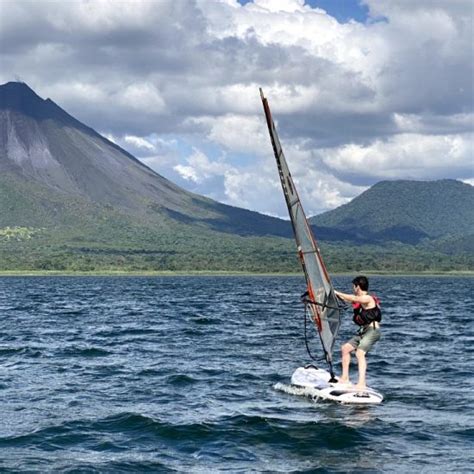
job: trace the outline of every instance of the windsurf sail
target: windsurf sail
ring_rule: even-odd
[[[320,337],[326,360],[328,364],[332,378],[334,378],[332,363],[332,354],[341,321],[341,309],[312,230],[307,220],[279,140],[267,100],[260,88],[260,93],[280,178],[294,233],[297,246],[298,255],[306,278],[309,307],[314,322]]]

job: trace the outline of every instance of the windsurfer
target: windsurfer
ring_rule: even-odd
[[[349,376],[349,367],[351,358],[351,354],[354,350],[358,363],[359,378],[355,389],[366,389],[366,371],[367,367],[366,354],[381,337],[379,323],[381,319],[381,314],[377,298],[368,293],[369,283],[367,277],[363,276],[358,276],[352,281],[353,287],[353,295],[335,291],[336,295],[343,300],[352,303],[354,310],[354,322],[360,326],[358,332],[348,341],[341,347],[342,357],[342,374],[339,379],[339,383],[350,383]]]

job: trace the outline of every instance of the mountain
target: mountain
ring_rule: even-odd
[[[24,83],[11,82],[0,86],[0,269],[30,268],[91,270],[104,268],[151,269],[278,270],[295,268],[295,260],[290,222],[220,203],[184,190],[150,169],[130,154],[70,115],[50,99],[43,100]]]
[[[25,84],[11,82],[0,87],[0,270],[117,271],[190,270],[282,272],[300,271],[290,222],[220,203],[184,190],[150,169],[130,154],[70,115],[50,99],[43,100]],[[473,268],[473,205],[472,186],[446,180],[432,183],[399,181],[379,183],[348,204],[312,219],[325,261],[330,271],[401,271],[468,270]]]
[[[310,220],[320,238],[330,232],[334,241],[350,241],[356,243],[380,243],[393,241],[414,245],[439,239],[446,241],[450,239],[458,246],[458,242],[474,240],[474,186],[458,181],[446,179],[437,181],[408,181],[404,180],[379,182],[347,204],[325,213],[314,217]]]
[[[77,120],[49,99],[43,100],[24,83],[10,82],[0,87],[0,173],[4,187],[13,182],[15,188],[23,188],[27,198],[40,191],[41,196],[28,204],[29,213],[23,214],[25,203],[17,203],[22,215],[22,225],[38,225],[39,221],[60,224],[68,220],[66,208],[58,212],[51,210],[51,203],[71,200],[87,206],[108,206],[130,215],[153,218],[166,217],[189,224],[199,224],[211,229],[241,235],[269,235],[290,237],[291,233],[290,225],[282,220],[239,208],[225,205],[182,189],[149,168],[127,152]],[[19,212],[12,214],[4,213],[0,218],[0,226],[19,224]]]

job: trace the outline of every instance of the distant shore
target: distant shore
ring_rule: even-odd
[[[109,277],[113,276],[122,277],[139,277],[194,276],[247,276],[276,277],[280,276],[285,277],[303,277],[302,272],[296,272],[292,273],[278,272],[267,273],[259,272],[233,271],[151,271],[78,271],[66,271],[46,270],[42,271],[28,270],[8,271],[0,270],[0,277],[13,277],[17,276],[22,277],[41,277],[48,276],[71,277],[79,276],[82,277]],[[409,276],[429,277],[436,276],[459,276],[474,277],[474,271],[441,271],[413,272],[405,271],[397,272],[365,270],[357,270],[345,272],[330,272],[331,276],[351,276],[355,274],[363,274],[375,276],[400,276],[398,277]]]

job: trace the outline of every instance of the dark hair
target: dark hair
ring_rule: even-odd
[[[369,282],[367,278],[367,277],[361,275],[356,277],[355,277],[352,282],[354,286],[359,286],[362,291],[368,291],[369,287]]]

